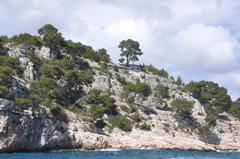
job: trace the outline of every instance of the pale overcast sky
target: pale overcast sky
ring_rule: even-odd
[[[0,0],[0,33],[4,35],[12,35],[27,32],[35,34],[38,28],[46,23],[50,23],[56,26],[63,34],[65,38],[70,39],[91,45],[96,49],[101,48],[106,48],[115,63],[119,57],[120,52],[117,46],[122,39],[132,38],[140,42],[144,54],[140,59],[140,63],[150,64],[151,63],[160,68],[165,68],[174,76],[181,75],[185,81],[198,80],[212,80],[227,88],[234,99],[240,96],[240,0]]]

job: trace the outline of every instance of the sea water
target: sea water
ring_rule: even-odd
[[[0,153],[0,159],[240,159],[240,152],[211,152],[189,151],[167,150],[103,150],[101,151],[58,151],[54,152],[38,153]]]

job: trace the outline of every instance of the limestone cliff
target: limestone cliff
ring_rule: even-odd
[[[42,151],[60,149],[91,149],[114,148],[129,148],[152,147],[168,149],[224,150],[240,150],[240,121],[227,113],[220,114],[216,122],[216,126],[212,127],[210,132],[204,136],[199,135],[198,127],[206,125],[206,115],[205,107],[195,98],[188,92],[183,91],[183,85],[177,85],[173,79],[163,77],[144,70],[139,66],[135,66],[127,67],[111,63],[105,64],[104,68],[98,63],[85,59],[80,58],[88,63],[94,72],[93,83],[82,86],[84,90],[83,95],[73,104],[68,107],[64,107],[63,113],[66,115],[68,120],[61,120],[52,114],[49,106],[42,104],[36,105],[33,103],[24,109],[20,109],[14,98],[4,99],[0,98],[0,151]],[[115,109],[118,115],[123,116],[133,123],[132,131],[124,131],[119,128],[114,126],[109,120],[112,114],[106,113],[99,117],[92,117],[96,121],[85,119],[88,113],[84,114],[82,110],[88,110],[90,106],[86,103],[82,103],[84,99],[92,89],[100,90],[101,95],[107,95],[115,100]],[[33,63],[31,58],[24,53],[25,50],[20,47],[9,47],[8,55],[19,59],[23,72],[23,77],[15,76],[12,84],[10,93],[7,97],[24,98],[29,96],[29,89],[33,81],[38,79],[41,75],[40,70],[42,65],[37,65]],[[175,99],[185,99],[194,103],[191,112],[190,117],[186,118],[178,115],[172,108],[172,101]],[[129,91],[126,98],[126,87],[124,83],[143,83],[148,86],[151,91],[147,95]],[[52,60],[55,56],[50,54],[50,50],[45,47],[34,50],[34,54],[43,60]],[[155,94],[155,88],[159,85],[167,87],[169,93],[167,98],[163,98],[160,103]],[[62,79],[56,82],[63,86],[66,81]],[[98,122],[104,122],[103,126],[99,126]],[[75,105],[78,105],[78,111],[75,110]]]

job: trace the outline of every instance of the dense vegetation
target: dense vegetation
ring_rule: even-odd
[[[162,77],[167,78],[169,77],[169,75],[167,71],[163,69],[160,70],[152,65],[148,65],[144,67],[147,72],[150,72],[154,74]]]
[[[134,95],[138,94],[144,96],[149,96],[151,94],[151,90],[150,86],[145,83],[137,82],[138,83],[133,84],[135,83],[128,83],[125,88],[127,93],[127,94],[132,93],[136,94]]]
[[[238,101],[233,102],[230,109],[229,110],[229,111],[233,116],[238,118],[239,120],[240,118],[240,99],[236,100]]]
[[[79,70],[80,64],[75,63],[74,60],[64,58],[57,60],[47,61],[42,65],[41,70],[41,76],[38,81],[33,81],[30,88],[31,96],[33,100],[39,103],[43,103],[44,105],[49,106],[53,105],[54,102],[62,106],[66,107],[71,105],[75,103],[83,94],[82,85],[91,83],[93,78],[93,73],[87,70],[83,71]]]
[[[131,131],[133,126],[133,122],[131,120],[119,115],[120,116],[113,116],[109,118],[109,121],[112,125],[113,126],[125,131]]]
[[[197,98],[200,102],[205,108],[207,115],[205,119],[209,127],[213,127],[216,125],[216,121],[220,113],[224,112],[228,112],[234,116],[238,118],[240,118],[240,108],[239,101],[233,102],[232,101],[230,95],[228,95],[227,89],[223,87],[221,87],[216,83],[209,81],[202,81],[198,82],[190,82],[190,83],[186,85],[185,90],[191,92],[193,96],[193,97]]]
[[[185,99],[180,99],[178,98],[176,99],[171,102],[172,108],[176,113],[184,117],[188,117],[191,116],[194,103]]]
[[[206,81],[202,81],[198,82],[190,82],[190,83],[186,85],[185,89],[190,92],[192,93],[193,97],[197,98],[200,102],[201,104],[205,106],[205,107],[208,111],[213,112],[219,113],[224,111],[228,111],[230,107],[231,103],[231,99],[229,95],[228,94],[226,89],[222,87],[219,87],[217,83]]]
[[[109,115],[117,115],[118,113],[116,109],[115,101],[116,100],[112,98],[108,95],[105,95],[100,92],[102,91],[95,89],[91,89],[87,94],[82,100],[83,103],[90,105],[89,111],[94,120],[97,118],[101,118],[103,115],[105,113]]]
[[[156,99],[158,104],[162,104],[163,100],[164,99],[169,98],[169,87],[167,86],[163,86],[165,85],[158,84],[154,89],[154,96]]]
[[[12,87],[14,77],[12,77],[16,74],[20,74],[21,70],[19,60],[16,58],[14,58],[6,56],[0,56],[0,97],[3,98],[11,99],[15,97],[11,95],[10,91],[11,85]]]

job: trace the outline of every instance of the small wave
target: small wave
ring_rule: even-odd
[[[223,153],[236,152],[240,152],[240,150],[216,150],[216,152]]]
[[[148,146],[146,147],[142,147],[139,149],[144,150],[156,150],[156,147]]]
[[[118,151],[122,151],[122,149],[117,149],[112,148],[108,149],[101,149],[98,151],[104,151],[102,152],[108,151],[112,151],[113,152]]]

